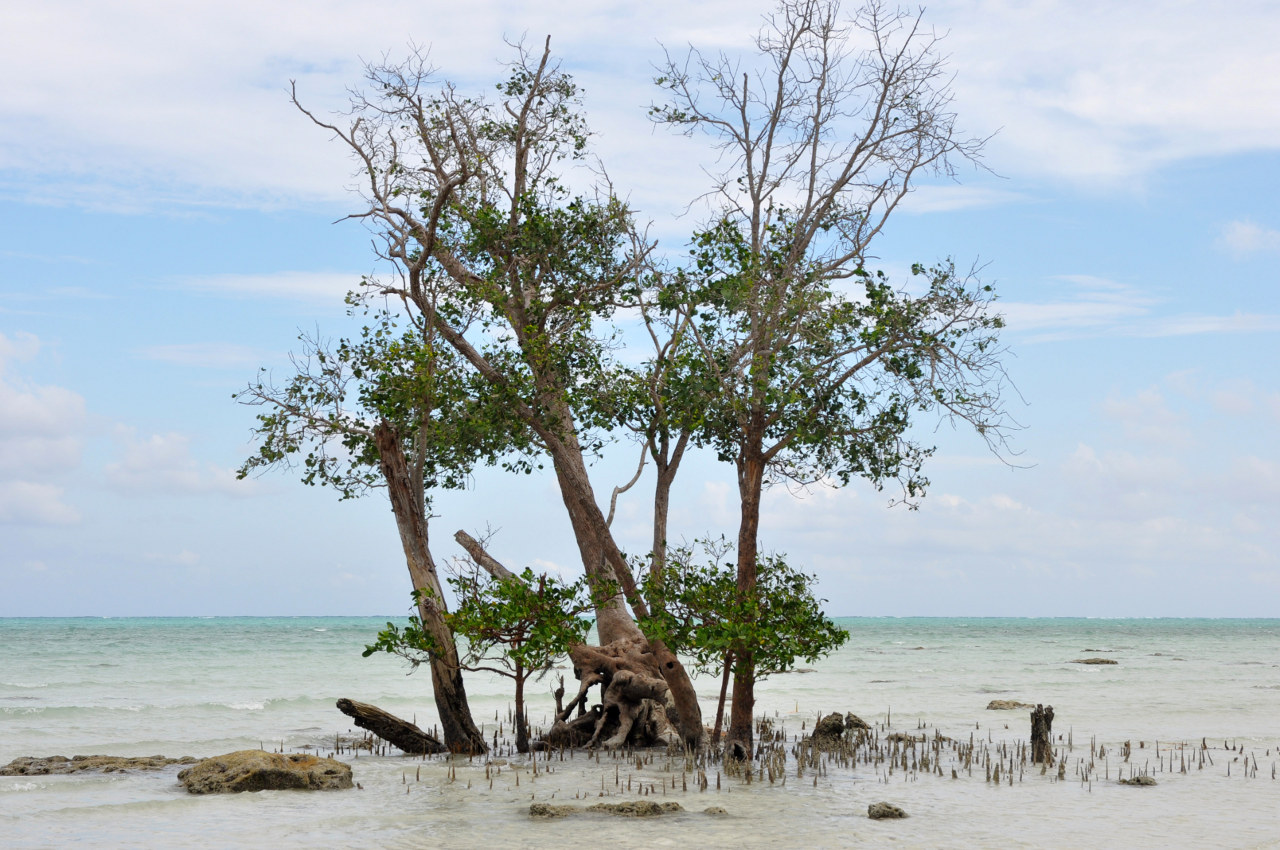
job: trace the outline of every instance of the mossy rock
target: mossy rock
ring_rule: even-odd
[[[260,750],[244,750],[206,759],[178,774],[178,778],[191,794],[235,793],[249,791],[276,790],[339,790],[353,787],[351,766],[332,759],[305,754],[286,754],[270,753]]]
[[[870,804],[868,808],[868,818],[877,820],[884,819],[899,819],[907,817],[907,813],[899,807],[884,801]]]

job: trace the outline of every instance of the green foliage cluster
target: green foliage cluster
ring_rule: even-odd
[[[744,648],[754,652],[757,679],[794,669],[798,661],[813,663],[843,645],[850,634],[826,616],[813,592],[814,577],[790,566],[781,554],[760,555],[757,562],[757,582],[754,593],[745,596],[738,590],[736,561],[728,557],[730,550],[719,542],[700,541],[691,546],[672,548],[660,580],[649,574],[642,586],[650,600],[651,616],[640,624],[648,636],[657,636],[691,659],[700,672],[713,673],[721,669],[727,657],[741,658]]]
[[[517,577],[498,579],[471,570],[447,578],[457,602],[453,611],[443,614],[446,625],[468,642],[461,662],[464,669],[490,671],[522,682],[531,675],[545,672],[575,644],[583,642],[592,622],[586,615],[594,606],[584,578],[570,584],[527,568]],[[430,660],[432,654],[441,651],[432,630],[426,628],[415,614],[403,628],[389,621],[373,643],[364,648],[365,658],[377,652],[387,652],[408,660],[414,668]],[[418,590],[413,593],[415,608],[423,595],[431,596],[430,590]]]
[[[502,465],[510,471],[531,472],[535,467],[527,434],[481,385],[478,376],[464,368],[457,354],[420,324],[383,308],[363,309],[368,321],[354,339],[340,339],[334,344],[303,334],[303,355],[295,359],[296,373],[284,386],[273,386],[265,370],[236,396],[242,403],[267,408],[257,416],[258,451],[239,468],[240,479],[273,466],[300,466],[302,483],[332,487],[343,499],[354,498],[384,484],[374,432],[380,424],[396,434],[424,489],[465,487],[476,464]],[[366,302],[354,293],[347,298],[353,314]]]

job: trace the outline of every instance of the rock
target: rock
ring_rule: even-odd
[[[677,802],[626,801],[615,803],[599,803],[583,808],[571,805],[531,804],[529,811],[531,817],[548,818],[558,818],[586,812],[608,814],[625,817],[652,817],[685,810]]]
[[[856,715],[851,712],[845,715],[844,722],[846,730],[870,730],[870,725]]]
[[[157,770],[176,764],[194,764],[198,760],[189,756],[173,759],[158,755],[146,757],[124,757],[97,755],[88,756],[78,755],[69,759],[63,756],[35,757],[19,757],[0,769],[0,776],[28,776],[62,774],[98,771],[108,773],[132,770]]]
[[[898,819],[907,817],[906,812],[901,808],[886,802],[877,802],[869,805],[868,810],[868,817],[871,819]]]
[[[837,713],[831,713],[816,722],[811,735],[807,740],[810,745],[821,750],[830,750],[839,747],[845,733],[845,722],[844,717]]]
[[[1141,775],[1127,779],[1122,779],[1118,781],[1120,785],[1143,786],[1154,786],[1158,784],[1152,776],[1146,775]]]
[[[1088,658],[1076,659],[1071,662],[1072,663],[1091,665],[1114,665],[1118,664],[1117,660],[1094,657]]]
[[[703,810],[705,814],[712,815],[728,815],[727,810],[721,807],[715,806],[711,806]]]
[[[895,732],[888,735],[883,739],[887,742],[895,742],[904,744],[909,743],[923,743],[927,741],[927,735],[922,733],[918,738],[908,732]]]
[[[555,805],[535,803],[530,806],[529,812],[532,817],[549,818],[565,817],[581,810],[577,807],[568,805]]]
[[[333,790],[353,787],[351,766],[332,759],[303,754],[278,754],[257,750],[244,750],[206,759],[178,774],[178,778],[192,794],[233,793],[248,791],[299,789],[304,790]]]
[[[991,700],[987,706],[987,710],[1004,710],[1035,709],[1034,705],[1014,700]]]
[[[628,817],[647,817],[658,816],[669,813],[685,811],[679,804],[675,802],[660,803],[648,801],[628,801],[616,803],[600,803],[589,806],[586,811],[599,812]]]

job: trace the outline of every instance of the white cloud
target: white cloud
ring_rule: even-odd
[[[64,489],[51,484],[22,481],[0,481],[0,523],[10,524],[61,525],[75,524],[81,517],[77,510],[63,501]]]
[[[1235,220],[1224,226],[1218,241],[1219,245],[1238,257],[1259,253],[1280,252],[1280,231],[1261,226],[1250,220]]]
[[[78,512],[63,501],[64,491],[57,481],[58,475],[73,470],[80,465],[85,419],[85,403],[81,396],[60,386],[36,384],[17,375],[12,364],[36,359],[41,347],[39,339],[31,334],[19,332],[10,336],[0,333],[0,523],[66,524],[78,521]]]
[[[1280,314],[1209,314],[1155,315],[1154,310],[1161,303],[1158,299],[1132,286],[1088,275],[1059,275],[1043,281],[1043,288],[1058,297],[1042,301],[1000,300],[996,309],[1005,317],[1009,333],[1026,334],[1020,342],[1060,341],[1100,336],[1153,338],[1210,334],[1272,333],[1280,330]]]
[[[186,495],[216,493],[237,496],[248,496],[254,490],[253,482],[236,480],[234,470],[198,462],[190,453],[190,438],[177,433],[155,434],[140,440],[135,429],[118,425],[114,435],[122,455],[121,459],[105,466],[104,471],[109,485],[120,491],[142,495],[177,494]]]
[[[652,141],[643,109],[654,99],[651,64],[661,60],[660,41],[679,54],[687,44],[736,50],[746,47],[770,0],[593,4],[572,0],[516,5],[488,0],[460,6],[395,0],[377,4],[281,0],[267,9],[244,0],[160,5],[131,0],[51,0],[6,10],[7,47],[0,59],[0,192],[36,201],[122,208],[252,204],[258,206],[343,201],[353,170],[341,146],[331,143],[288,104],[286,86],[295,78],[304,101],[324,115],[343,104],[347,87],[360,81],[360,57],[399,56],[410,40],[430,46],[433,63],[468,89],[488,90],[511,54],[501,39],[553,35],[553,48],[584,85],[593,126],[620,187],[633,186],[642,210],[687,202],[688,185],[702,185],[696,157],[671,158],[672,145]],[[1180,159],[1274,148],[1280,138],[1280,114],[1259,104],[1280,102],[1280,60],[1269,39],[1280,27],[1280,9],[1265,0],[1243,0],[1212,12],[1191,4],[1072,2],[1010,4],[996,0],[943,0],[929,7],[925,24],[951,33],[941,46],[952,58],[961,124],[980,136],[1001,128],[987,159],[1025,174],[1108,181],[1125,180]]]
[[[1280,113],[1260,105],[1280,102],[1280,55],[1273,49],[1272,34],[1280,28],[1280,8],[1266,0],[1246,0],[1210,10],[1201,5],[1093,0],[1010,4],[1001,0],[955,0],[930,5],[927,19],[951,31],[945,45],[957,74],[957,106],[965,125],[983,133],[1001,127],[989,155],[1003,169],[1095,182],[1126,181],[1177,160],[1276,148],[1280,141]]]
[[[1028,197],[1017,192],[977,186],[927,184],[916,186],[898,207],[902,212],[915,213],[949,212],[966,209],[973,209],[1026,202]]]
[[[137,352],[144,358],[183,366],[190,366],[206,368],[241,368],[258,366],[272,357],[270,353],[247,346],[229,343],[188,343],[184,344],[156,345],[144,347]]]
[[[340,302],[347,292],[358,289],[362,280],[359,273],[285,271],[276,273],[256,274],[231,274],[195,276],[182,279],[181,284],[186,289],[233,297],[290,299],[311,301]]]
[[[1162,394],[1157,389],[1149,388],[1130,396],[1111,395],[1101,404],[1101,411],[1107,418],[1120,423],[1125,437],[1140,445],[1154,443],[1166,446],[1186,447],[1190,442],[1190,434],[1186,426],[1185,417],[1171,410]]]

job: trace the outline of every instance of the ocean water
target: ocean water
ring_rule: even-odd
[[[886,732],[920,730],[994,748],[1028,739],[1027,711],[988,711],[993,698],[1052,704],[1069,767],[1066,780],[1031,769],[997,786],[943,758],[944,776],[862,764],[798,773],[791,759],[785,783],[717,776],[705,792],[663,755],[637,769],[633,759],[591,758],[580,752],[541,764],[535,777],[526,758],[511,757],[499,770],[480,761],[343,753],[362,788],[333,793],[269,792],[210,797],[189,796],[176,781],[176,771],[0,778],[0,847],[599,847],[606,842],[632,847],[722,846],[753,847],[1280,847],[1280,620],[866,619],[842,619],[851,642],[811,670],[772,677],[759,687],[757,709],[794,737],[824,713],[852,711]],[[75,754],[209,756],[246,748],[332,750],[334,738],[352,729],[333,704],[341,696],[373,703],[428,728],[435,722],[427,671],[411,675],[397,659],[359,654],[385,620],[378,618],[0,619],[0,765],[16,757]],[[688,811],[650,821],[589,816],[537,822],[527,814],[530,802],[585,803],[635,798],[643,785]],[[507,718],[511,688],[498,677],[472,674],[466,681],[475,716],[489,734]],[[531,685],[531,720],[538,725],[553,709],[552,679]],[[911,816],[901,821],[869,821],[866,806],[881,799],[903,807]],[[1138,769],[1153,774],[1157,787],[1125,787],[1114,780]],[[719,682],[697,683],[709,723]],[[1090,666],[1070,663],[1084,656],[1114,659],[1116,665]],[[1125,741],[1133,747],[1127,765],[1118,756]],[[721,817],[703,813],[709,805],[727,810]]]

